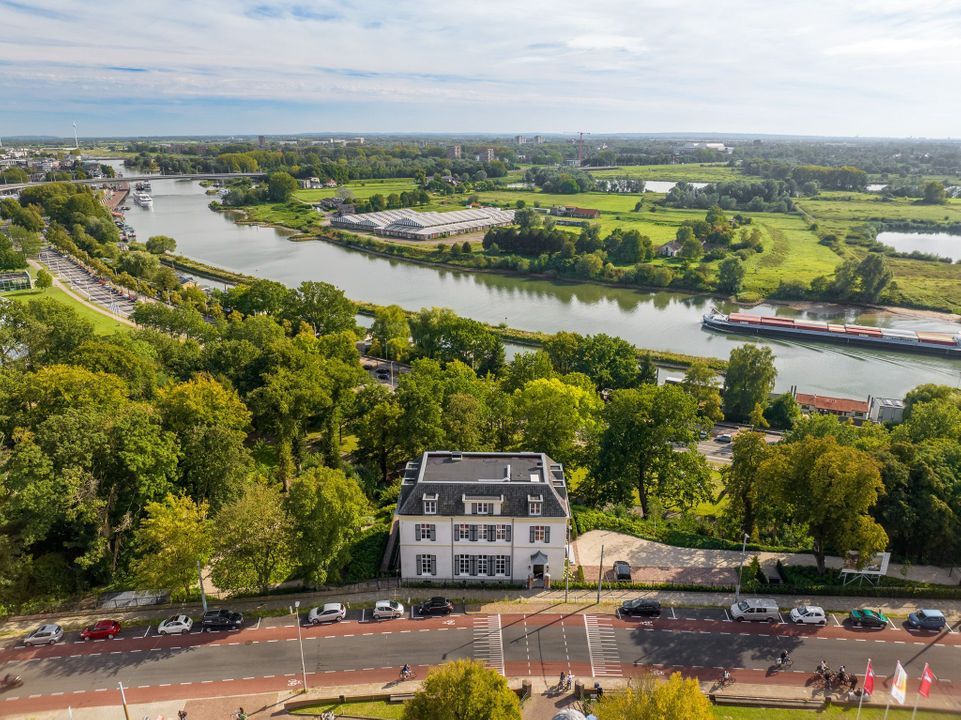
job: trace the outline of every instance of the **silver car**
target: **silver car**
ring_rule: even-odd
[[[346,615],[346,608],[341,603],[328,603],[320,607],[312,608],[309,612],[307,618],[307,623],[314,625],[330,622],[340,622]]]
[[[29,646],[44,645],[52,645],[62,640],[64,634],[61,626],[54,624],[47,624],[39,627],[24,638],[24,644]]]
[[[391,600],[382,600],[376,602],[372,615],[374,619],[392,619],[404,616],[405,610],[404,605],[397,601]]]
[[[161,622],[158,626],[158,633],[162,635],[179,634],[185,634],[191,631],[192,625],[192,620],[189,616],[183,615],[174,615]]]

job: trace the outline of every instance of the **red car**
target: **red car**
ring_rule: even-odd
[[[118,621],[112,620],[99,620],[98,622],[81,630],[81,639],[85,640],[104,639],[111,639],[120,633],[121,625]]]

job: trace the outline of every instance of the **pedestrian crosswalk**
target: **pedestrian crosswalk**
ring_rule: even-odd
[[[501,675],[505,675],[502,627],[500,614],[475,617],[473,631],[473,650],[475,658],[484,663],[487,667],[497,670]]]
[[[611,617],[601,617],[584,614],[584,620],[593,677],[621,677],[623,673]]]

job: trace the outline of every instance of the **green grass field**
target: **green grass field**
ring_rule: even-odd
[[[326,711],[331,711],[337,716],[346,715],[361,717],[375,718],[383,720],[400,720],[403,714],[404,707],[403,703],[389,703],[382,701],[364,702],[337,704],[330,705],[320,704],[292,711],[292,715],[317,716]]]
[[[365,199],[375,194],[385,195],[417,189],[413,179],[407,178],[398,178],[396,179],[374,180],[364,180],[348,183],[341,187],[350,190],[357,199]],[[307,202],[316,202],[324,198],[336,196],[339,188],[323,188],[321,189],[298,190],[294,192],[294,197]]]
[[[650,165],[622,166],[612,170],[590,171],[593,176],[598,178],[611,177],[632,177],[644,180],[658,181],[689,182],[713,182],[742,179],[746,178],[736,168],[732,168],[723,163]]]
[[[92,323],[96,334],[105,335],[129,331],[131,327],[93,310],[58,288],[50,288],[43,290],[34,289],[14,291],[1,294],[5,297],[18,302],[26,302],[30,300],[46,297],[72,308],[77,314]]]
[[[961,199],[952,199],[943,205],[922,205],[909,198],[896,198],[889,201],[880,200],[880,195],[865,193],[826,192],[816,197],[799,199],[796,205],[817,219],[819,223],[841,224],[865,222],[877,220],[884,221],[915,220],[937,223],[946,222],[961,222]]]

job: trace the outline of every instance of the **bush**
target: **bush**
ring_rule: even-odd
[[[380,576],[380,567],[386,547],[389,533],[389,524],[378,524],[366,529],[353,544],[350,550],[350,561],[342,573],[342,582],[349,584],[369,580]]]

